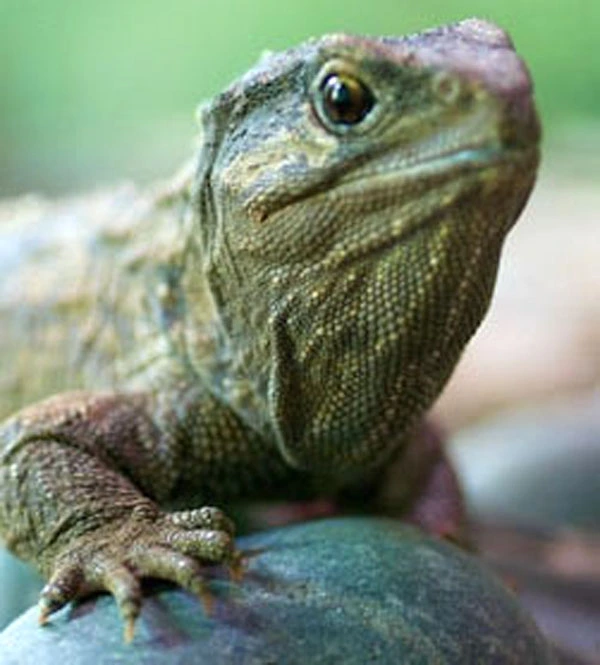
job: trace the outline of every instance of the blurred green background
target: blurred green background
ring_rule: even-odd
[[[0,0],[0,197],[40,189],[50,193],[70,191],[127,178],[142,181],[171,172],[190,152],[195,125],[193,112],[199,101],[216,93],[233,78],[247,69],[264,49],[279,49],[328,31],[400,34],[475,15],[493,19],[508,29],[532,69],[546,132],[546,143],[596,161],[600,144],[600,50],[598,46],[600,3],[596,0],[445,0],[422,0],[418,3],[398,0],[305,0],[297,3],[278,0],[221,0],[214,2],[191,0]]]

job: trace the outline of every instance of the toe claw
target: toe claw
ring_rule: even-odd
[[[214,601],[214,597],[210,591],[206,587],[200,591],[196,595],[200,601],[203,607],[203,609],[207,617],[211,617],[213,615],[215,602]]]
[[[124,639],[128,643],[133,639],[135,623],[141,611],[142,597],[141,585],[137,575],[125,566],[108,566],[102,577],[102,587],[112,593],[118,606],[121,617],[124,623]]]
[[[51,614],[55,611],[60,607],[55,609],[49,606],[41,604],[43,603],[40,600],[39,606],[40,612],[38,616],[38,625],[42,626],[46,625]]]
[[[135,631],[136,617],[128,617],[124,622],[124,632],[123,634],[124,642],[128,644],[132,642],[134,635]]]
[[[52,594],[55,590],[50,584],[45,586],[38,604],[40,612],[38,619],[38,622],[41,626],[46,624],[50,615],[62,608],[68,601],[53,596]]]
[[[235,551],[232,555],[231,560],[227,566],[227,570],[229,575],[230,580],[235,583],[240,583],[244,576],[246,568],[246,563],[241,552]]]
[[[52,614],[59,610],[76,597],[80,589],[82,578],[81,570],[75,566],[69,567],[60,567],[41,591],[39,602],[40,613],[38,619],[39,625],[45,625]]]

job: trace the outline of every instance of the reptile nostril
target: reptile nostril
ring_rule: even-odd
[[[457,102],[463,91],[463,87],[461,82],[457,77],[445,72],[438,72],[433,78],[431,85],[433,93],[443,104],[451,105]]]

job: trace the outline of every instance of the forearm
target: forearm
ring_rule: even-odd
[[[44,575],[48,575],[57,552],[81,536],[120,519],[125,519],[135,509],[156,512],[155,504],[138,490],[126,477],[111,469],[97,458],[58,442],[46,441],[33,441],[0,467],[0,526],[7,546],[19,556],[33,563]]]
[[[154,424],[148,411],[153,399],[143,395],[94,395],[83,392],[61,395],[24,410],[5,423],[1,430],[3,449],[0,468],[0,524],[8,546],[22,557],[35,561],[42,569],[55,551],[82,534],[130,514],[133,509],[155,511],[153,500],[166,496],[176,479],[175,449],[160,445],[163,435]]]
[[[218,562],[236,568],[238,559],[234,549],[232,524],[220,510],[208,506],[171,513],[163,511],[158,504],[167,500],[177,484],[179,473],[180,416],[185,420],[185,410],[173,394],[131,394],[100,395],[74,393],[61,395],[20,412],[0,428],[0,529],[9,547],[23,558],[32,561],[49,580],[40,597],[41,621],[67,602],[96,589],[114,593],[126,626],[126,638],[130,640],[141,605],[140,577],[151,576],[170,580],[201,596],[205,593],[201,562]]]

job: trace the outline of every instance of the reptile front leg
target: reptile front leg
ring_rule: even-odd
[[[202,563],[220,563],[235,569],[238,559],[233,543],[233,525],[219,509],[207,507],[168,514],[158,504],[169,497],[178,481],[177,429],[172,414],[173,430],[161,429],[150,415],[159,413],[155,397],[148,394],[97,395],[85,393],[71,393],[58,396],[24,410],[5,423],[0,431],[2,446],[0,473],[0,524],[9,548],[22,558],[33,561],[49,581],[40,595],[41,622],[67,602],[101,589],[113,593],[125,623],[125,637],[130,640],[142,601],[140,579],[147,576],[171,580],[206,600]]]
[[[373,507],[375,511],[392,516],[399,517],[422,528],[433,535],[451,540],[460,544],[468,544],[469,538],[465,507],[460,486],[454,470],[444,451],[444,441],[436,427],[426,420],[414,433],[408,446],[395,457],[382,473],[373,500]],[[416,476],[416,482],[406,485],[406,478]]]
[[[450,540],[467,548],[470,544],[468,524],[461,488],[453,468],[444,451],[444,441],[439,431],[432,423],[425,421],[400,443],[386,461],[366,478],[343,489],[336,497],[335,507],[342,512],[363,512],[395,518],[413,524],[433,536]]]

